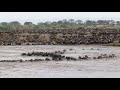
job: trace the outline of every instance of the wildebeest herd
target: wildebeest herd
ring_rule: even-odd
[[[87,55],[81,56],[80,56],[77,58],[75,58],[71,56],[67,56],[63,55],[68,51],[66,50],[62,50],[62,51],[48,52],[39,52],[25,53],[20,54],[23,56],[39,56],[46,57],[46,59],[42,61],[61,61],[65,60],[69,61],[73,60],[74,61],[86,60],[95,59],[100,59],[109,58],[107,59],[111,58],[115,58],[117,56],[114,54],[109,55],[105,54],[102,54],[96,57],[94,57],[92,58]],[[71,51],[74,49],[69,49]],[[51,59],[47,58],[50,57],[51,57]],[[93,50],[93,48],[90,49]]]
[[[80,45],[85,44],[89,45],[94,44],[103,44],[116,43],[120,43],[120,29],[118,28],[102,27],[91,28],[87,27],[78,27],[80,28],[70,29],[53,29],[41,30],[43,29],[37,30],[18,30],[7,32],[0,32],[0,45],[31,45]]]
[[[77,58],[71,56],[67,56],[63,55],[66,53],[66,50],[61,51],[49,52],[37,52],[27,53],[23,53],[20,55],[24,57],[27,56],[38,56],[45,57],[45,59],[37,59],[23,60],[22,59],[18,60],[0,60],[0,62],[31,62],[46,61],[64,61],[62,60],[71,61],[79,61],[84,60],[99,59],[106,59],[104,58],[108,59],[117,57],[116,56],[115,54],[109,54],[111,55],[104,54],[98,55],[100,56],[92,57],[87,56],[89,55],[80,56]],[[74,49],[69,49],[71,51]]]

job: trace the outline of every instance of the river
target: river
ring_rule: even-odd
[[[14,62],[15,63],[7,62],[0,62],[0,78],[97,78],[95,77],[102,78],[111,78],[115,77],[115,78],[119,77],[120,79],[120,47],[107,46],[95,45],[68,45],[70,46],[66,45],[35,45],[33,46],[0,46],[0,60],[16,60],[21,59],[25,60],[32,59],[41,58],[45,58],[43,57],[39,57],[35,56],[33,57],[21,56],[21,53],[26,53],[35,51],[46,52],[53,52],[59,50],[66,50],[65,56],[71,56],[77,58],[78,58],[79,54],[81,56],[87,55],[91,57],[93,57],[102,54],[115,54],[117,57],[111,59],[93,60],[93,59],[82,61],[62,61],[54,62],[56,61],[51,61],[45,62],[47,61],[35,62],[26,62],[22,63]],[[71,49],[73,50],[70,50]]]

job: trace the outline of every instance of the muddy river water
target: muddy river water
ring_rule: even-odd
[[[97,78],[95,77],[102,78],[111,78],[115,77],[115,78],[119,77],[120,79],[120,47],[107,46],[89,45],[78,45],[74,46],[62,45],[64,46],[58,45],[37,45],[33,46],[0,46],[0,60],[16,60],[21,59],[25,60],[32,59],[43,58],[45,57],[31,56],[33,57],[21,56],[21,53],[26,53],[35,51],[46,52],[53,52],[59,50],[66,50],[65,56],[71,56],[77,58],[78,58],[79,54],[81,56],[87,55],[91,57],[93,57],[102,54],[115,54],[117,57],[110,59],[95,60],[89,59],[91,60],[75,61],[57,61],[59,62],[54,61],[50,61],[46,62],[47,61],[37,62],[26,62],[22,63],[16,62],[13,63],[9,62],[0,62],[0,78]],[[70,50],[71,49],[73,50]]]

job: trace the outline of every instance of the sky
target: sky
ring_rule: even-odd
[[[111,20],[120,21],[120,12],[0,12],[0,22],[4,22],[19,21],[21,23],[23,23],[27,21],[30,21],[36,24],[36,23],[41,22],[52,21],[56,21],[64,19],[72,19],[79,20],[77,19],[85,21],[86,20],[96,20],[100,19],[105,20]]]

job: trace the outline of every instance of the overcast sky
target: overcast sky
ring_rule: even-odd
[[[85,20],[96,20],[100,19],[104,20],[107,19],[112,20],[110,19],[115,20],[116,20],[120,21],[120,12],[0,12],[0,22],[5,22],[18,21],[22,23],[24,23],[26,21],[32,21],[34,23],[49,21],[56,21],[64,19],[75,19],[75,20],[79,19],[84,21]]]

